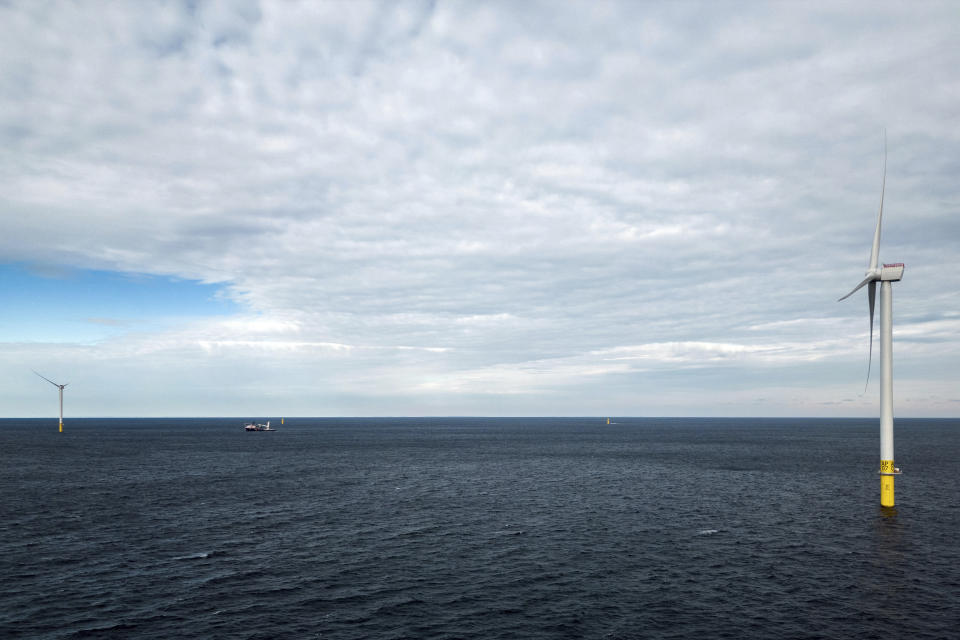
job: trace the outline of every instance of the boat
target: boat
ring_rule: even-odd
[[[275,429],[271,428],[269,420],[265,423],[257,423],[249,422],[244,426],[245,431],[275,431]]]

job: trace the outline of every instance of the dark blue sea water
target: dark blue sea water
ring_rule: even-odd
[[[586,419],[300,419],[290,419],[274,433],[245,433],[237,419],[73,419],[58,435],[55,420],[0,420],[0,638],[833,638],[946,638],[960,635],[960,465],[960,420],[898,420],[896,425],[898,476],[896,511],[880,509],[878,420],[693,419]]]

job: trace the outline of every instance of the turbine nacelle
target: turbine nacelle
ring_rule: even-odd
[[[884,264],[880,272],[878,279],[882,281],[901,281],[905,266],[903,263],[893,263],[891,264]]]
[[[889,281],[893,282],[901,280],[905,266],[903,263],[894,263],[890,264],[883,264],[882,268],[871,269],[865,272],[866,277],[852,290],[847,294],[839,299],[838,301],[844,300],[866,285],[880,281]],[[871,293],[870,315],[873,316],[873,293]]]

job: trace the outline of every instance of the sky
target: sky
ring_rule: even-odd
[[[887,147],[881,262],[906,262],[905,278],[894,286],[894,403],[897,416],[960,416],[960,211],[960,11],[956,3],[794,2],[42,2],[0,2],[0,417],[56,416],[57,390],[31,372],[65,383],[65,416],[74,416],[876,416],[879,411],[879,341],[867,390],[869,326],[866,290],[837,302],[864,277],[877,216]]]

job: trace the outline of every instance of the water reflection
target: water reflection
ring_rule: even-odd
[[[896,518],[898,514],[897,507],[886,507],[880,506],[880,514],[882,518]]]
[[[896,507],[885,507],[879,506],[877,516],[874,520],[874,534],[875,550],[879,559],[896,555],[903,555],[904,537],[906,529],[907,520],[900,515]]]

